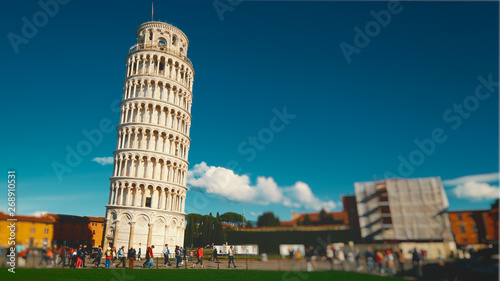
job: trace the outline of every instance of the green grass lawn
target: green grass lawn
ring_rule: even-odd
[[[237,281],[252,280],[256,280],[260,281],[267,280],[292,281],[309,280],[313,281],[322,280],[332,280],[365,281],[390,280],[399,281],[404,279],[390,278],[347,272],[332,271],[324,272],[302,272],[294,271],[290,272],[276,271],[234,270],[198,269],[194,270],[190,269],[124,269],[63,269],[59,268],[49,269],[35,269],[17,268],[15,274],[8,272],[6,268],[0,268],[0,280],[27,280],[31,281],[40,280],[62,281],[83,280],[99,281],[102,280],[108,281],[157,280],[220,280],[233,280]]]

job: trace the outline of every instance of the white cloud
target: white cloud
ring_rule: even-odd
[[[215,194],[232,201],[246,203],[265,205],[272,203],[277,203],[289,207],[319,210],[323,207],[327,210],[333,210],[337,205],[332,201],[322,201],[313,194],[311,188],[304,182],[296,182],[293,186],[285,187],[280,187],[272,177],[267,177],[259,176],[255,185],[250,184],[250,178],[246,175],[237,175],[231,170],[221,167],[209,166],[204,162],[194,165],[192,170],[188,171],[188,178],[187,182],[190,186],[207,193],[211,194]]]
[[[484,182],[488,183],[497,182],[499,181],[499,173],[490,173],[488,174],[470,175],[457,178],[453,179],[445,180],[442,181],[443,185],[448,186],[453,186],[462,185],[468,182]]]
[[[31,214],[30,215],[30,216],[39,217],[43,216],[44,215],[48,213],[45,211],[36,211]]]
[[[325,210],[331,210],[336,208],[337,206],[332,200],[326,201],[322,201],[314,196],[310,187],[306,183],[299,181],[292,186],[283,188],[284,193],[285,197],[283,201],[283,205],[296,208],[305,207],[309,209],[320,210],[325,207]]]
[[[487,183],[480,183],[476,181],[468,181],[461,185],[459,185],[453,189],[453,192],[457,198],[464,199],[476,200],[491,199],[500,198],[500,190],[498,186],[491,185]]]
[[[115,163],[114,162],[114,158],[112,157],[95,157],[92,161],[96,162],[103,166],[107,165]]]

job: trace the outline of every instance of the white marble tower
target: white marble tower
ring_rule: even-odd
[[[155,245],[155,253],[161,252],[163,245],[168,243],[170,248],[184,243],[185,217],[186,179],[188,167],[188,154],[190,143],[189,133],[191,121],[192,90],[194,73],[193,66],[187,57],[188,39],[182,31],[167,23],[152,21],[141,24],[137,30],[137,44],[130,48],[126,61],[126,75],[124,86],[120,123],[117,127],[118,134],[116,151],[114,153],[114,171],[111,179],[109,202],[106,206],[106,228],[104,234],[104,246],[111,244],[116,247],[134,247],[138,249],[141,242],[143,256],[148,245]]]

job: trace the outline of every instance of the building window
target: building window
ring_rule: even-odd
[[[64,228],[60,227],[59,232],[62,233],[63,233],[63,229]]]
[[[466,233],[465,226],[461,225],[460,228],[460,232],[462,233]]]
[[[96,226],[97,224],[96,223],[92,223],[92,226]]]
[[[75,230],[73,227],[71,230],[72,235],[73,233],[74,235]]]
[[[147,197],[146,199],[145,206],[146,207],[151,207],[151,197]]]
[[[33,226],[31,229],[31,234],[34,234],[35,233],[35,229]]]
[[[44,229],[44,234],[47,235],[49,234],[49,229],[47,228]]]
[[[95,235],[95,230],[92,230],[92,234]]]
[[[462,215],[460,214],[458,214],[458,220],[462,221],[463,219]]]

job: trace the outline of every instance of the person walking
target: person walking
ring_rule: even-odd
[[[169,260],[170,252],[168,248],[168,244],[165,244],[165,246],[162,252],[164,257],[164,267],[166,267],[168,263],[168,266],[172,266],[171,265],[171,264]]]
[[[341,266],[341,270],[344,271],[345,271],[345,261],[346,259],[344,251],[342,248],[338,248],[337,253],[337,258]]]
[[[41,265],[44,261],[46,266],[50,265],[49,264],[48,258],[47,255],[47,248],[44,246],[41,251],[41,254],[42,258],[39,264],[37,265]]]
[[[218,257],[218,253],[217,248],[214,247],[213,250],[213,261],[218,262],[219,262]]]
[[[396,246],[393,253],[395,264],[395,272],[400,271],[404,271],[403,264],[404,266],[404,258],[400,248]]]
[[[103,254],[102,252],[102,248],[103,247],[99,246],[96,252],[95,254],[94,252],[94,260],[93,262],[95,266],[93,267],[98,268],[101,262],[102,254]]]
[[[52,266],[54,262],[53,261],[53,257],[55,256],[54,252],[50,247],[47,251],[46,255],[47,257],[48,265]]]
[[[51,262],[49,263],[53,266],[56,266],[58,261],[59,253],[58,248],[57,250],[57,246],[55,246],[51,248],[52,255],[51,255],[50,260]]]
[[[386,252],[385,261],[386,261],[387,269],[388,276],[391,277],[394,275],[395,271],[395,261],[394,256],[391,250],[387,248]]]
[[[138,253],[137,256],[137,260],[141,260],[141,257],[140,259],[142,248],[141,243],[139,243]]]
[[[68,253],[69,262],[69,266],[70,268],[74,268],[76,263],[76,258],[74,258],[76,255],[76,253],[74,249],[72,248],[71,247]]]
[[[233,246],[230,246],[230,249],[228,251],[228,268],[232,267],[231,266],[231,261],[235,269],[237,266],[235,265],[234,258],[235,250]]]
[[[82,254],[82,249],[80,246],[79,249],[77,251],[76,258],[77,256],[76,264],[76,268],[80,268],[82,265],[82,258],[83,252]]]
[[[82,253],[81,257],[82,261],[82,267],[85,268],[85,265],[86,255],[90,254],[89,253],[89,249],[88,245],[86,245],[82,247]]]
[[[110,268],[111,262],[113,257],[113,253],[110,247],[108,247],[105,253],[105,258],[106,262],[105,263],[105,268]]]
[[[146,249],[145,260],[142,266],[144,269],[149,263],[149,249],[150,249],[149,245]]]
[[[203,261],[203,249],[204,248],[200,247],[196,250],[195,254],[197,257],[197,262],[195,263],[193,263],[193,268],[197,265],[199,264],[197,263],[201,263],[201,268],[204,268]]]
[[[314,249],[312,245],[305,250],[306,266],[306,270],[309,271],[313,271],[314,267],[313,268],[313,263]]]
[[[120,262],[116,264],[116,267],[119,267],[117,266],[122,265],[122,268],[125,268],[125,259],[126,259],[124,250],[124,246],[120,247],[117,253],[118,255],[118,260],[119,258]]]
[[[179,264],[181,261],[181,254],[179,246],[176,246],[175,251],[176,269],[177,268],[179,268]]]
[[[414,269],[414,274],[417,279],[420,277],[420,270],[419,265],[420,267],[420,260],[421,260],[419,252],[418,253],[417,248],[413,248],[415,249],[412,252],[412,261]]]
[[[67,257],[68,253],[67,248],[65,245],[61,247],[60,252],[60,256],[61,258],[58,264],[59,266],[62,262],[62,267],[65,267],[67,265],[66,260],[67,262]]]
[[[129,261],[129,269],[133,269],[136,253],[135,249],[133,248],[131,248],[128,250],[127,257]]]
[[[145,268],[148,263],[149,259],[148,260],[149,255],[148,253],[149,247],[146,247],[146,252],[144,260],[145,258],[145,260],[141,267],[144,268]]]
[[[384,263],[385,257],[381,250],[377,250],[376,253],[376,258],[375,256],[378,266],[379,270],[379,274],[382,275],[384,274],[383,261]]]
[[[115,247],[112,247],[113,257],[112,261],[113,263],[116,259],[117,261],[118,255],[117,257],[117,252]]]
[[[370,273],[373,273],[374,269],[373,263],[374,259],[374,255],[371,247],[367,247],[367,249],[365,253],[366,263],[367,261],[367,266],[369,267]]]
[[[357,271],[361,271],[362,270],[361,261],[361,253],[359,248],[357,247],[355,247],[354,254],[355,262],[356,260]]]
[[[146,260],[142,267],[145,267],[154,268],[154,257],[153,253],[154,245],[150,247],[147,247],[146,258]]]
[[[154,257],[153,253],[154,245],[152,245],[148,250],[149,260],[148,265],[149,263],[150,268],[154,268]]]
[[[326,250],[326,255],[327,261],[331,262],[330,263],[330,267],[333,272],[334,268],[334,252],[331,245],[328,245],[327,249]]]

